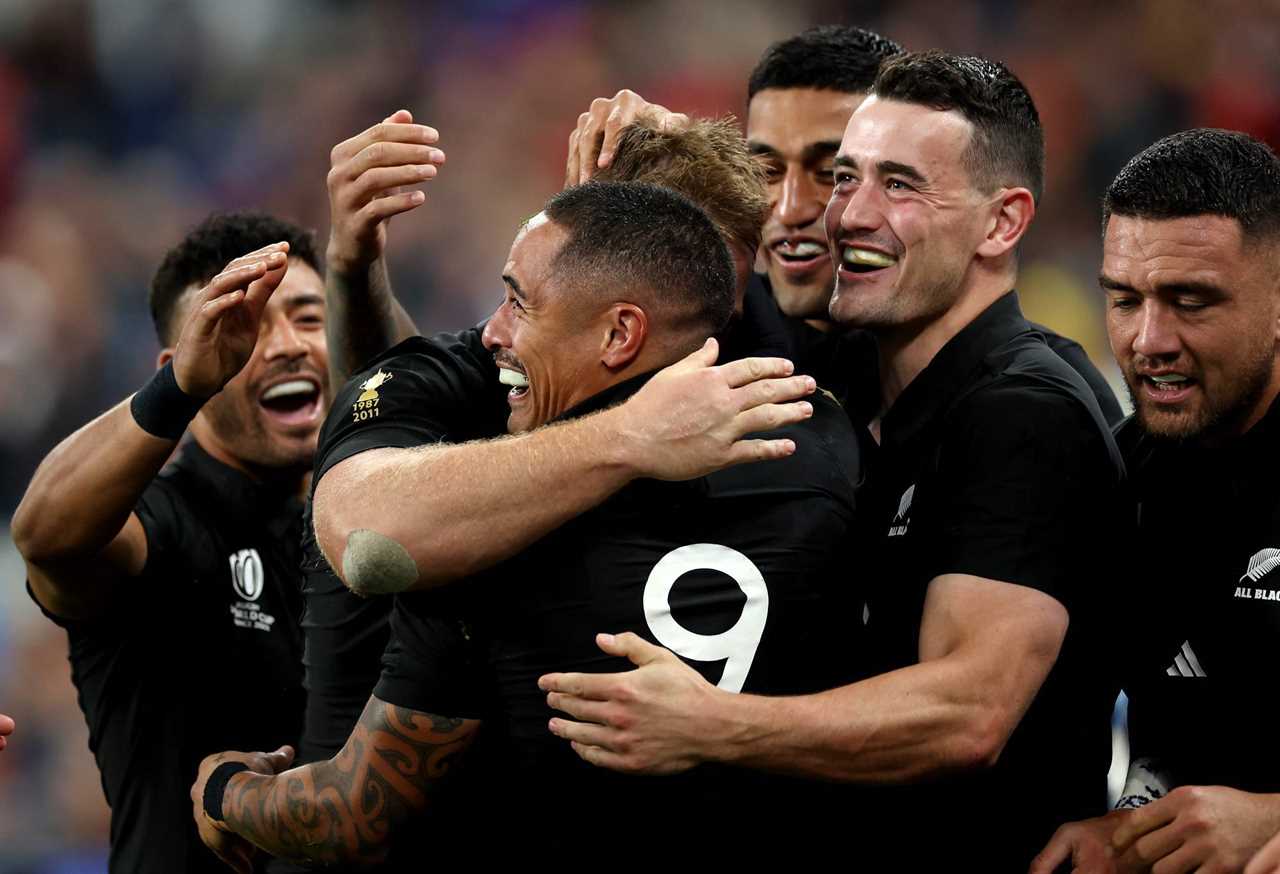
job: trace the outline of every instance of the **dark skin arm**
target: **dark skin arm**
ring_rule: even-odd
[[[204,837],[211,827],[222,844],[227,836],[236,836],[275,856],[298,861],[367,865],[381,862],[389,848],[389,838],[400,826],[430,806],[478,730],[480,721],[434,715],[397,707],[372,696],[346,744],[335,758],[278,773],[267,755],[230,752],[209,756],[201,764],[192,792],[194,815]],[[252,769],[232,776],[223,797],[224,821],[212,821],[203,813],[204,787],[213,769],[227,761],[242,761]],[[205,842],[224,859],[228,858],[207,837]]]

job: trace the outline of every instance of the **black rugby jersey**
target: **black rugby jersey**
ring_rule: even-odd
[[[319,437],[312,490],[330,468],[349,457],[375,448],[402,448],[491,437],[504,433],[508,408],[492,357],[483,347],[478,327],[453,334],[409,338],[373,360],[338,392]],[[361,598],[351,593],[329,567],[316,542],[308,505],[304,545],[304,616],[306,684],[308,699],[301,760],[307,762],[332,758],[347,740],[379,676],[381,656],[388,640],[391,598]]]
[[[256,482],[215,460],[192,440],[146,489],[136,508],[147,537],[148,556],[143,573],[118,585],[108,611],[92,620],[74,621],[48,616],[67,630],[72,674],[111,813],[110,871],[124,874],[226,871],[225,865],[202,845],[192,819],[189,793],[202,757],[227,750],[269,750],[298,740],[303,712],[299,579],[301,503],[297,496]]]
[[[1023,871],[1060,823],[1103,813],[1110,753],[1109,715],[1119,687],[1118,674],[1105,665],[1103,617],[1126,579],[1109,560],[1106,545],[1121,536],[1123,521],[1131,517],[1120,496],[1123,471],[1118,452],[1094,396],[1079,375],[1054,354],[1022,316],[1012,291],[959,332],[906,388],[882,421],[882,441],[861,509],[878,543],[868,609],[869,647],[880,672],[917,664],[920,626],[928,583],[942,574],[966,574],[1039,589],[1066,606],[1071,622],[1055,665],[993,768],[885,791],[877,846],[889,853],[915,838],[908,860],[912,870]]]
[[[798,452],[784,460],[738,466],[685,484],[641,480],[468,584],[467,630],[469,657],[441,643],[440,617],[420,595],[398,596],[393,622],[396,631],[375,695],[387,702],[425,712],[482,717],[505,741],[502,790],[494,795],[488,815],[501,822],[504,835],[526,835],[554,845],[616,842],[618,827],[634,827],[656,811],[699,854],[720,845],[729,856],[752,852],[753,837],[728,824],[767,820],[782,833],[849,816],[850,791],[743,770],[702,765],[684,776],[651,778],[621,775],[585,764],[546,728],[552,714],[536,681],[550,671],[612,672],[630,665],[597,649],[595,633],[631,631],[676,652],[711,681],[728,690],[778,695],[821,691],[859,679],[862,594],[854,533],[854,492],[860,478],[860,443],[839,405],[818,394],[812,419],[767,436],[792,436]],[[600,394],[567,415],[578,416],[625,398],[641,381],[632,381]],[[627,856],[661,854],[661,843],[628,841]],[[457,685],[461,675],[465,685],[487,684],[489,692],[468,697]]]
[[[1133,553],[1132,574],[1145,582],[1141,602],[1133,613],[1125,648],[1148,661],[1146,668],[1128,684],[1131,756],[1155,758],[1176,784],[1229,786],[1251,792],[1280,792],[1280,761],[1266,741],[1274,727],[1272,667],[1280,660],[1280,468],[1280,403],[1273,403],[1266,416],[1243,436],[1217,448],[1161,441],[1144,434],[1136,420],[1128,420],[1117,432],[1139,504],[1139,536],[1125,547]]]
[[[797,366],[797,372],[810,374],[837,396],[855,422],[863,423],[871,421],[881,409],[876,341],[870,332],[862,330],[838,331],[820,331],[802,320],[788,318],[782,315],[773,299],[767,276],[756,274],[748,287],[747,301],[755,294],[767,295],[789,336],[783,356],[792,358]],[[1123,412],[1110,386],[1079,343],[1037,323],[1028,324],[1043,336],[1050,348],[1086,381],[1108,423],[1114,425],[1123,418]]]

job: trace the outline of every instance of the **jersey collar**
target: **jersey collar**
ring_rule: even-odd
[[[204,499],[217,508],[220,517],[228,519],[256,519],[272,537],[285,536],[301,518],[302,502],[294,492],[274,484],[261,483],[215,459],[193,439],[189,439],[181,447],[173,465],[189,472],[203,485]]]

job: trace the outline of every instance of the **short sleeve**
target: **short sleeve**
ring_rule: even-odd
[[[479,668],[481,655],[466,626],[454,607],[436,593],[409,593],[396,596],[391,615],[391,637],[382,658],[382,672],[373,694],[387,703],[421,712],[468,718],[484,718],[484,701],[488,686]]]
[[[1047,593],[1070,608],[1081,567],[1082,544],[1090,542],[1089,527],[1098,517],[1093,501],[1111,498],[1109,483],[1114,477],[1104,437],[1083,403],[1050,387],[1014,383],[993,386],[964,401],[947,425],[938,460],[938,545],[933,576],[949,573],[962,573],[1030,587]]]
[[[491,362],[479,354],[479,330],[474,328],[459,335],[438,335],[430,339],[417,337],[398,345],[357,374],[337,394],[321,433],[315,461],[316,483],[334,465],[363,451],[380,448],[404,448],[499,435],[496,411],[503,395]]]

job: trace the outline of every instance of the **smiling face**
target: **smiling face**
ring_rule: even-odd
[[[285,277],[264,308],[257,344],[246,366],[203,406],[193,430],[207,450],[230,465],[260,473],[277,470],[310,469],[328,404],[329,393],[323,281],[313,268],[297,259],[291,259]],[[187,313],[194,302],[194,294],[189,291],[183,303]]]
[[[593,315],[573,306],[575,296],[562,286],[550,267],[568,238],[568,232],[539,212],[517,235],[502,275],[506,286],[504,300],[486,322],[482,340],[497,362],[503,383],[512,386],[507,398],[511,410],[507,431],[515,433],[531,430],[552,420],[601,389],[595,367],[599,359],[598,334],[592,330]]]
[[[850,115],[864,95],[806,88],[767,89],[757,92],[748,104],[747,137],[750,150],[766,168],[770,207],[762,242],[769,280],[780,307],[788,316],[826,320],[834,274],[828,254],[822,218],[833,186],[832,163]]]
[[[1152,435],[1169,439],[1213,438],[1243,433],[1263,416],[1280,388],[1277,351],[1280,335],[1280,265],[1275,242],[1245,240],[1237,220],[1210,215],[1158,220],[1112,214],[1106,229],[1100,282],[1107,296],[1107,326],[1113,353],[1124,374],[1140,424]]]
[[[974,129],[957,111],[938,111],[919,105],[871,96],[851,116],[836,162],[835,187],[825,218],[831,260],[838,266],[830,313],[841,324],[884,330],[929,321],[948,311],[963,290],[965,278],[993,220],[992,200],[974,187],[963,158]]]

